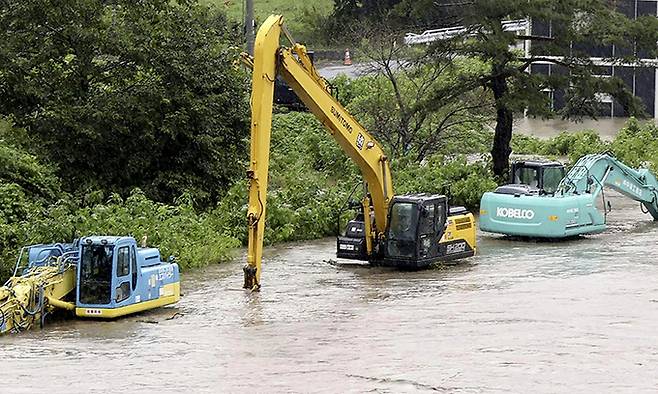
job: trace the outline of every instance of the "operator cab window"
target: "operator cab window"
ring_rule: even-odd
[[[538,170],[535,168],[526,167],[522,167],[515,170],[514,183],[517,184],[525,184],[535,188],[539,187],[539,183]]]
[[[388,255],[392,257],[415,257],[416,251],[416,230],[418,223],[418,214],[417,205],[413,203],[399,202],[393,205],[391,209],[390,224],[387,243]]]
[[[117,265],[117,274],[116,272],[117,277],[121,277],[130,274],[130,255],[129,246],[119,248],[118,252]]]
[[[545,167],[543,174],[543,189],[545,193],[549,194],[553,194],[555,193],[560,182],[565,176],[565,171],[563,167]]]
[[[431,204],[424,206],[424,210],[422,216],[420,228],[420,235],[432,235],[435,231],[435,204]]]
[[[112,277],[112,271],[114,250],[114,246],[110,245],[97,245],[89,244],[83,246],[80,267],[80,302],[84,304],[109,304],[111,299]]]

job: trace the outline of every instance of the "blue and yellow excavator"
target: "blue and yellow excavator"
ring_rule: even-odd
[[[162,262],[158,248],[138,247],[133,237],[92,236],[78,239],[71,243],[59,243],[24,247],[19,254],[13,275],[0,289],[0,334],[24,331],[37,324],[42,326],[47,316],[57,311],[69,311],[79,317],[105,319],[118,317],[174,303],[180,299],[180,281],[178,264],[172,261]]]
[[[447,196],[426,194],[394,195],[389,160],[380,145],[350,113],[332,96],[329,84],[319,75],[304,46],[295,41],[285,27],[282,16],[272,15],[261,26],[256,36],[253,59],[245,54],[242,61],[253,69],[251,104],[251,146],[250,167],[247,173],[249,183],[247,264],[244,268],[244,288],[257,290],[260,286],[261,262],[267,200],[268,175],[274,84],[278,74],[282,77],[311,112],[315,115],[346,154],[360,169],[365,185],[361,215],[349,222],[346,234],[337,240],[337,257],[369,261],[373,264],[408,269],[424,268],[434,262],[471,256],[476,252],[474,216],[461,207],[449,207]],[[291,47],[280,46],[281,33],[290,41]]]
[[[658,221],[658,182],[648,169],[634,169],[622,163],[610,153],[590,154],[579,159],[566,175],[559,179],[560,174],[564,174],[564,168],[561,164],[553,162],[518,162],[513,164],[511,174],[511,184],[500,186],[493,192],[486,192],[481,199],[480,227],[482,231],[507,235],[536,238],[563,238],[586,234],[600,233],[606,229],[606,216],[610,205],[605,199],[604,187],[609,187],[629,198],[639,202],[642,210]],[[597,200],[601,198],[603,213],[597,208]]]

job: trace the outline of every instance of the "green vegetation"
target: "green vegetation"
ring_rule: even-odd
[[[658,127],[652,122],[641,123],[632,117],[611,142],[602,140],[594,130],[588,130],[574,133],[564,132],[553,138],[546,140],[542,140],[538,138],[518,135],[513,138],[512,145],[514,153],[523,154],[530,154],[553,157],[566,157],[572,164],[584,155],[609,151],[626,164],[633,167],[641,167],[648,168],[658,173]]]
[[[283,15],[290,30],[296,39],[313,45],[314,49],[321,40],[314,39],[316,36],[317,24],[322,22],[324,17],[330,14],[334,4],[334,0],[319,0],[307,2],[284,0],[254,0],[254,15],[257,27],[269,16],[273,14]],[[244,15],[245,0],[202,0],[202,3],[213,5],[215,7],[226,12],[228,19],[237,25],[242,27],[245,16]]]
[[[325,14],[329,14],[333,8],[334,0],[321,0],[310,2],[305,2],[285,0],[254,0],[254,6],[255,16],[257,23],[264,21],[270,14],[278,14],[283,15],[292,23],[297,20],[301,20],[306,13],[313,10]],[[204,0],[203,3],[212,4],[224,10],[230,20],[242,22],[244,19],[244,14],[245,0]]]
[[[387,54],[374,50],[372,55],[377,73],[353,79],[342,76],[332,81],[339,99],[378,141],[386,145],[388,154],[393,158],[411,158],[417,162],[421,162],[430,156],[438,154],[448,155],[477,152],[486,152],[491,145],[492,138],[479,139],[490,134],[481,132],[492,115],[490,111],[482,110],[481,103],[489,98],[485,90],[462,92],[454,87],[458,81],[468,79],[480,72],[486,65],[473,59],[455,59],[439,66],[413,61],[403,67],[390,63]],[[426,55],[409,53],[409,57]]]
[[[592,130],[586,130],[574,133],[562,132],[555,137],[545,140],[541,140],[537,138],[519,135],[514,137],[512,141],[512,148],[514,153],[523,154],[535,154],[544,156],[561,157],[566,157],[572,162],[587,154],[601,152],[605,151],[609,149],[609,144],[602,140],[596,132]]]
[[[18,127],[30,131],[17,143],[53,167],[67,192],[84,195],[97,190],[107,195],[115,192],[126,195],[135,187],[142,188],[148,197],[168,203],[184,192],[191,193],[196,205],[207,206],[215,203],[218,190],[226,189],[243,172],[238,159],[246,147],[248,109],[246,77],[233,65],[237,52],[225,17],[193,2],[170,2],[165,0],[101,2],[93,0],[69,0],[55,3],[45,0],[9,0],[0,16],[0,87],[3,97],[0,101],[0,115],[8,116]]]

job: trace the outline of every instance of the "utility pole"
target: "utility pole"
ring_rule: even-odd
[[[253,55],[254,45],[254,9],[253,0],[246,0],[245,25],[245,32],[247,48],[247,52],[251,55]]]

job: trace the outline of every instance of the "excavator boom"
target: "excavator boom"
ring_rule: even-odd
[[[257,34],[254,48],[251,105],[252,109],[250,165],[247,175],[249,183],[248,226],[248,248],[244,287],[254,289],[259,287],[260,279],[265,216],[266,212],[268,175],[274,84],[278,73],[282,76],[302,101],[321,122],[345,152],[359,167],[369,192],[363,202],[364,212],[369,213],[371,202],[375,219],[374,228],[370,228],[370,221],[366,221],[366,239],[370,252],[377,233],[383,233],[387,223],[387,210],[393,191],[393,187],[388,158],[381,147],[331,94],[329,86],[313,66],[304,46],[295,42],[285,28],[282,16],[272,15],[264,22]],[[291,41],[292,48],[279,46],[281,32]]]

